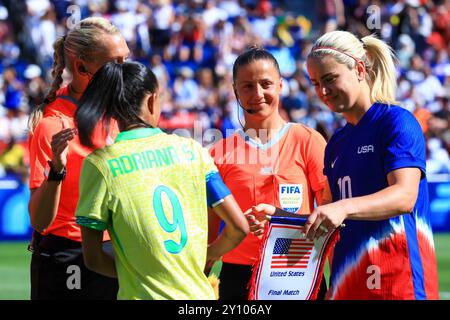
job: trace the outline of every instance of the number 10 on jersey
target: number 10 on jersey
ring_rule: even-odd
[[[352,194],[351,181],[350,176],[344,176],[343,178],[339,178],[337,183],[338,183],[339,188],[340,192],[340,199],[343,199],[352,198]]]

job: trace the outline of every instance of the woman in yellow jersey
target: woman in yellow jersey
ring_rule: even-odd
[[[248,232],[248,225],[242,212],[227,188],[223,183],[211,157],[198,143],[193,140],[163,133],[157,126],[160,114],[157,79],[151,70],[139,63],[128,62],[123,64],[108,63],[97,72],[81,99],[76,116],[80,140],[85,145],[89,147],[95,123],[102,121],[117,120],[120,132],[114,144],[94,152],[84,160],[80,181],[80,198],[77,209],[77,223],[81,225],[84,257],[87,266],[98,273],[112,277],[118,277],[119,283],[118,299],[214,299],[213,290],[204,273],[206,263],[217,260],[224,254],[238,245]],[[224,231],[211,245],[207,246],[208,228],[207,204],[217,213],[228,224]],[[104,251],[101,245],[102,232],[107,229],[110,234],[116,254],[115,260]]]
[[[104,18],[92,17],[83,20],[54,43],[54,62],[52,72],[54,80],[43,104],[34,110],[30,117],[29,136],[30,166],[30,180],[29,184],[31,195],[28,206],[31,224],[34,230],[32,242],[28,249],[33,252],[31,263],[31,299],[114,299],[117,294],[118,285],[116,280],[93,273],[84,266],[81,247],[81,230],[75,222],[75,211],[78,198],[79,175],[83,158],[95,149],[104,146],[109,137],[114,138],[117,133],[117,125],[111,125],[109,132],[105,132],[100,123],[97,127],[95,142],[91,149],[81,146],[74,128],[74,115],[78,101],[92,76],[104,63],[111,61],[123,62],[130,53],[124,38],[113,24]],[[69,71],[72,77],[70,84],[62,87],[64,70]],[[107,233],[104,234],[105,245],[111,246]]]

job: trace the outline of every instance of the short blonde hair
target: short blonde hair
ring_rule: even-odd
[[[356,68],[357,59],[362,61],[366,68],[366,80],[369,84],[370,90],[371,101],[392,104],[396,104],[395,95],[397,85],[396,80],[396,72],[395,63],[397,60],[391,47],[387,45],[384,41],[380,40],[373,35],[366,36],[360,40],[350,32],[344,31],[332,31],[320,37],[315,43],[308,57],[321,57],[325,55],[332,55],[338,63],[344,64],[350,69]]]

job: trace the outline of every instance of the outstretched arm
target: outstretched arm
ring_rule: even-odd
[[[230,194],[224,198],[224,202],[213,208],[214,213],[218,215],[225,223],[225,226],[220,235],[208,246],[207,261],[207,268],[211,266],[216,261],[220,259],[224,254],[233,249],[245,238],[249,231],[249,227],[245,217],[233,196]],[[210,220],[210,224],[215,222]]]
[[[388,183],[388,187],[369,195],[341,200],[325,205],[320,206],[315,209],[308,219],[306,226],[305,232],[308,238],[312,239],[321,236],[325,230],[330,230],[335,228],[341,224],[345,219],[356,220],[366,220],[373,221],[384,220],[404,213],[408,213],[412,211],[417,199],[421,173],[420,169],[416,168],[401,168],[390,172],[387,176]]]

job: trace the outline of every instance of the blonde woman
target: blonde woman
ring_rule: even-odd
[[[360,39],[348,32],[335,31],[324,35],[315,42],[307,61],[308,73],[319,97],[332,111],[343,115],[347,121],[346,125],[335,133],[327,145],[325,152],[324,172],[328,179],[321,205],[314,210],[308,219],[305,232],[308,238],[317,238],[337,227],[345,220],[346,227],[340,231],[340,240],[334,249],[328,297],[332,299],[438,299],[437,270],[428,204],[427,182],[425,168],[425,141],[419,124],[411,113],[397,105],[395,101],[396,79],[394,57],[391,49],[387,44],[371,35]],[[263,214],[273,214],[274,207],[262,204],[252,209],[253,214],[249,215],[254,233],[260,235],[262,223],[252,220],[255,216],[260,219]]]
[[[101,66],[110,61],[122,62],[129,56],[129,50],[124,39],[116,27],[104,18],[88,18],[83,20],[65,35],[54,42],[54,62],[52,72],[54,80],[43,104],[31,114],[29,124],[30,134],[29,139],[30,161],[30,185],[31,195],[29,203],[30,220],[34,231],[30,249],[33,253],[31,263],[31,299],[116,299],[118,287],[116,279],[105,277],[91,271],[84,266],[81,245],[81,231],[75,220],[75,211],[78,199],[78,188],[81,165],[84,158],[95,149],[104,146],[107,139],[113,140],[117,132],[117,125],[113,122],[108,128],[98,125],[95,129],[94,146],[90,148],[82,146],[78,139],[74,123],[74,115],[77,108],[77,103],[93,75]],[[69,85],[61,88],[62,74],[66,68],[72,75],[72,80]],[[105,246],[110,246],[109,235],[104,233]]]

